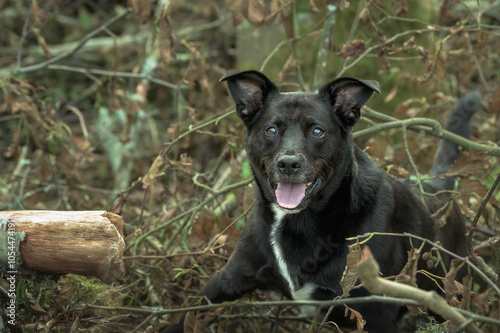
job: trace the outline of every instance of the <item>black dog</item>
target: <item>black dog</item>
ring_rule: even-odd
[[[443,230],[435,231],[431,212],[441,206],[435,196],[428,196],[429,208],[423,204],[420,194],[416,195],[409,185],[394,178],[375,166],[367,155],[352,143],[350,130],[360,117],[360,109],[374,92],[380,92],[378,82],[351,78],[341,78],[328,83],[316,93],[280,93],[277,87],[264,75],[254,70],[224,76],[220,81],[226,81],[236,105],[237,113],[247,127],[246,150],[257,184],[255,208],[227,264],[198,294],[215,303],[236,299],[255,288],[277,290],[292,299],[331,299],[343,293],[340,283],[346,263],[347,244],[346,238],[370,232],[411,233],[435,241],[439,239],[443,245],[453,252],[465,255],[465,234],[463,217],[457,212],[449,218]],[[380,265],[383,276],[397,275],[406,263],[411,245],[406,237],[375,236],[367,243]],[[365,331],[373,332],[397,332],[398,306],[378,304],[365,304],[353,307],[366,319]],[[442,156],[437,156],[435,170],[446,171],[459,155],[458,148],[451,153],[441,148]],[[457,107],[454,112],[456,121],[448,127],[466,135],[470,116]],[[349,319],[344,317],[344,308],[332,312],[332,320],[342,325],[349,324]],[[351,291],[351,296],[368,295],[367,291],[361,288]],[[183,320],[176,326],[170,328],[169,332],[183,332]],[[426,184],[426,190],[436,192],[431,186]]]

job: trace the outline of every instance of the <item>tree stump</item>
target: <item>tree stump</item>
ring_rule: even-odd
[[[29,211],[0,211],[0,268],[5,269],[9,272],[15,272],[19,269],[51,274],[61,274],[72,273],[96,277],[107,283],[113,282],[124,274],[124,264],[122,258],[125,245],[123,234],[123,222],[120,216],[104,211]]]

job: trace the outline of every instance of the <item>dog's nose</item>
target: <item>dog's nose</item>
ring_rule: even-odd
[[[285,174],[290,175],[298,171],[301,167],[301,163],[299,157],[298,157],[294,155],[282,155],[278,160],[277,165],[280,171]]]

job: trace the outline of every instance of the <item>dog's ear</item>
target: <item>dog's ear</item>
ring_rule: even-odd
[[[260,111],[265,100],[270,94],[279,92],[277,87],[264,75],[257,71],[246,71],[237,73],[224,75],[219,81],[226,81],[230,92],[236,105],[236,110],[238,115],[247,126],[251,125]]]
[[[327,84],[319,90],[319,94],[325,96],[331,104],[334,110],[336,118],[347,131],[352,126],[360,119],[360,109],[371,96],[374,91],[380,94],[380,88],[377,81],[352,78],[339,78]]]

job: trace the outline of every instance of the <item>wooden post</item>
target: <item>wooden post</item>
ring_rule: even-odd
[[[125,245],[123,234],[123,222],[120,216],[104,211],[0,211],[0,268],[12,272],[20,268],[48,274],[61,274],[72,273],[96,277],[107,283],[113,282],[124,274],[124,265],[122,258]]]

